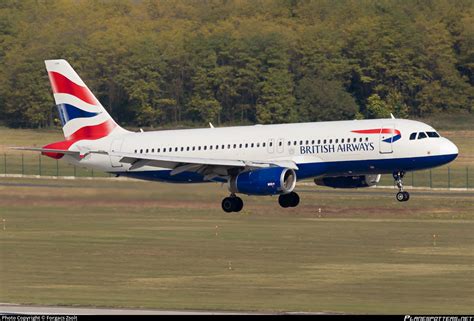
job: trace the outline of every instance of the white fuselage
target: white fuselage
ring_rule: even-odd
[[[363,120],[267,125],[244,126],[221,128],[189,129],[130,133],[105,137],[95,141],[81,141],[76,144],[110,152],[132,153],[138,155],[154,155],[251,161],[269,161],[286,160],[293,161],[299,168],[296,172],[298,179],[313,177],[360,174],[387,173],[416,170],[439,166],[453,160],[458,154],[457,146],[445,138],[439,137],[429,137],[410,140],[410,134],[422,132],[436,132],[432,127],[421,122],[401,119],[377,119],[373,120]],[[193,174],[169,175],[170,169],[145,166],[130,171],[130,164],[120,163],[120,157],[97,154],[89,154],[80,161],[70,156],[64,156],[71,163],[104,171],[145,179],[179,182],[202,182],[203,178]]]

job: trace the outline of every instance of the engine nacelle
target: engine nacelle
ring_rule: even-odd
[[[348,176],[328,177],[318,178],[313,181],[317,184],[315,185],[326,186],[336,188],[355,188],[368,187],[376,185],[380,180],[381,174],[377,174],[375,175],[370,175]]]
[[[292,192],[296,183],[296,174],[293,169],[278,167],[272,167],[243,172],[234,177],[231,178],[229,182],[229,189],[231,193],[241,193],[249,195],[267,195],[284,194]]]

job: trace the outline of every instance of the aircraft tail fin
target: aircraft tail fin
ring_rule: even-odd
[[[85,139],[99,139],[113,134],[127,132],[117,124],[94,95],[67,61],[62,59],[55,60],[45,60],[46,67],[53,91],[55,101],[63,128],[64,135],[67,141],[75,141]]]

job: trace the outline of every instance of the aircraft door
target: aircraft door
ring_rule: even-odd
[[[388,125],[383,125],[380,132],[379,137],[379,150],[381,154],[393,153],[393,140],[395,133],[395,126],[394,124],[390,124]]]
[[[268,140],[268,145],[267,147],[268,153],[273,153],[274,151],[274,139],[272,138]]]
[[[279,138],[277,142],[277,152],[279,153],[283,153],[284,149],[284,140],[283,138]]]
[[[111,152],[120,152],[122,147],[123,141],[122,139],[116,139],[112,141],[110,149]],[[122,167],[123,167],[123,164],[118,161],[122,158],[118,156],[110,156],[110,158],[111,166],[115,168]]]

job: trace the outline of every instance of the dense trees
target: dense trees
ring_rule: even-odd
[[[301,0],[214,0],[138,1],[2,0],[0,4],[0,120],[10,126],[34,127],[51,126],[57,117],[43,63],[44,59],[65,58],[74,66],[109,111],[122,124],[130,126],[167,126],[202,124],[209,121],[219,124],[254,123],[271,123],[381,117],[394,113],[400,117],[446,111],[472,111],[474,95],[474,5],[471,0],[365,1]]]

